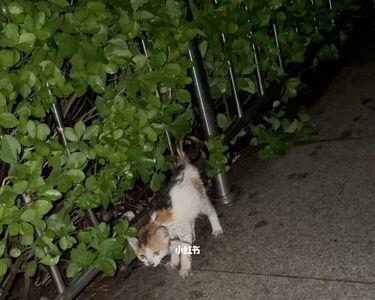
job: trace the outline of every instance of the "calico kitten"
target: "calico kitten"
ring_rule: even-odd
[[[150,222],[140,229],[138,235],[138,239],[134,238],[127,238],[130,244],[134,250],[138,258],[147,266],[157,267],[166,255],[171,254],[171,258],[167,266],[168,269],[175,269],[181,262],[181,267],[179,273],[182,278],[187,277],[191,271],[191,256],[187,254],[177,254],[175,250],[178,246],[182,247],[191,245],[195,238],[195,232],[194,230],[195,220],[201,213],[208,217],[211,224],[213,236],[217,236],[223,233],[223,231],[214,208],[207,196],[206,191],[197,168],[190,163],[185,154],[180,147],[176,147],[180,160],[179,166],[175,169],[168,186],[159,194],[160,201],[156,201],[155,210],[151,217]]]

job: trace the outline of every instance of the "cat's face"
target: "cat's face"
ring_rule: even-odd
[[[146,266],[150,266],[155,267],[159,265],[161,261],[169,252],[169,235],[168,230],[163,226],[161,226],[142,233],[139,239],[133,238],[128,238],[129,243],[134,250],[137,256]]]

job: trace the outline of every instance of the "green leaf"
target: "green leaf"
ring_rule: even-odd
[[[124,236],[126,233],[129,226],[129,221],[126,219],[124,219],[119,222],[119,223],[114,226],[114,230],[116,233],[116,234]]]
[[[189,92],[187,90],[183,89],[177,89],[175,93],[177,101],[180,103],[187,103],[191,101],[191,97]]]
[[[95,261],[94,265],[104,273],[105,275],[113,277],[116,271],[117,267],[116,262],[112,259],[104,257],[100,257]]]
[[[0,259],[0,277],[4,276],[6,273],[10,264],[10,260],[8,259]]]
[[[20,194],[24,193],[26,190],[28,186],[28,182],[25,180],[21,180],[17,182],[12,186],[12,191],[19,195]]]
[[[150,185],[152,191],[155,192],[159,190],[161,186],[164,183],[165,177],[166,176],[162,173],[154,173],[151,180]]]
[[[285,131],[289,133],[293,133],[294,132],[298,129],[299,125],[299,122],[296,120],[294,120]]]
[[[144,21],[150,20],[154,18],[154,15],[148,11],[144,10],[140,10],[142,11],[138,11],[134,16],[135,20],[139,20]]]
[[[5,162],[11,164],[16,164],[18,160],[18,156],[21,151],[21,146],[19,142],[15,137],[8,135],[4,135],[1,141],[0,159]]]
[[[136,237],[138,232],[136,228],[134,227],[129,227],[125,235],[129,237]]]
[[[35,138],[36,137],[37,129],[36,125],[35,125],[34,121],[30,120],[29,120],[26,127],[28,134],[31,138]]]
[[[34,241],[34,235],[22,235],[21,238],[21,244],[25,246],[27,246],[31,245]]]
[[[50,189],[50,190],[45,191],[47,192],[42,193],[42,196],[48,200],[53,201],[61,198],[62,196],[61,192],[57,191],[59,190],[54,189]]]
[[[78,264],[74,262],[70,262],[66,270],[66,274],[68,278],[74,278],[82,269],[82,267],[78,266]]]
[[[80,121],[76,123],[74,127],[74,130],[79,140],[82,137],[86,130],[86,128],[85,124],[81,121]]]
[[[230,125],[231,124],[231,120],[225,115],[221,113],[220,112],[217,116],[217,121],[218,127],[222,129],[222,130],[226,130]]]
[[[79,241],[83,243],[88,244],[92,241],[92,236],[91,232],[87,231],[82,231],[78,232],[78,237]]]
[[[20,36],[17,48],[25,52],[29,52],[33,50],[36,39],[36,38],[35,34],[31,33],[23,32]]]
[[[50,129],[47,124],[41,123],[43,124],[39,124],[36,129],[36,135],[38,139],[43,141],[47,138],[50,133]]]
[[[0,66],[6,67],[7,68],[11,67],[17,63],[20,59],[20,55],[18,51],[16,50],[0,50]]]
[[[38,200],[33,203],[33,206],[39,216],[43,216],[49,212],[53,206],[52,205],[50,201],[44,200]]]
[[[141,68],[146,64],[147,60],[146,56],[141,54],[139,55],[137,55],[132,58],[132,59],[135,63],[137,68]]]
[[[37,265],[36,261],[31,261],[29,262],[28,262],[26,266],[26,270],[25,271],[28,277],[33,277],[35,274],[37,269]]]
[[[157,134],[154,129],[150,126],[146,126],[146,127],[142,129],[143,133],[145,133],[148,139],[153,142],[156,142],[158,137]]]
[[[67,127],[64,129],[64,133],[67,139],[73,142],[77,142],[78,141],[78,137],[73,128],[69,127]]]
[[[10,253],[9,251],[10,256],[15,258],[20,256],[21,252],[22,251],[18,248],[15,247],[11,248]]]
[[[271,154],[271,150],[267,147],[263,148],[258,152],[258,157],[263,160],[264,160],[268,159]]]
[[[86,155],[80,152],[74,152],[68,157],[67,164],[66,164],[69,169],[81,169],[85,167],[87,162]]]
[[[105,92],[105,83],[99,75],[90,75],[92,76],[88,76],[88,83],[94,91],[95,92],[99,94],[101,94]]]
[[[63,251],[67,250],[68,246],[68,243],[66,238],[65,236],[60,238],[58,244],[59,242],[59,246]]]
[[[249,78],[239,78],[238,81],[238,85],[239,89],[247,92],[251,94],[255,94],[256,90],[256,87],[254,81]]]
[[[49,0],[47,1],[56,5],[61,8],[65,8],[65,7],[69,6],[69,3],[65,0]]]
[[[82,170],[78,169],[71,169],[66,172],[66,174],[72,181],[77,183],[81,182],[85,179],[85,175]]]
[[[9,46],[13,47],[18,44],[19,38],[19,33],[18,31],[19,29],[17,25],[10,23],[8,23],[3,30],[3,31],[5,34],[4,42]]]
[[[123,257],[123,245],[119,241],[114,238],[109,238],[107,239],[106,239],[100,243],[99,252],[104,256],[114,259],[122,259]]]
[[[7,229],[10,236],[15,236],[19,234],[19,224],[17,223],[12,223],[8,225]]]
[[[0,114],[0,126],[4,127],[5,128],[10,128],[14,127],[18,125],[18,121],[16,117],[13,114],[5,112]]]
[[[181,66],[179,64],[173,63],[169,63],[165,65],[164,69],[164,73],[168,76],[174,78],[178,76],[180,74],[181,70]]]
[[[99,125],[93,125],[88,127],[83,135],[83,140],[89,140],[94,137],[97,137],[99,133],[99,129],[100,129]]]
[[[37,213],[34,209],[30,208],[26,208],[26,210],[21,214],[20,219],[25,222],[32,222],[36,217]]]
[[[60,255],[58,255],[53,257],[45,256],[40,260],[40,264],[41,263],[48,266],[56,265],[59,261],[60,257]]]
[[[4,253],[6,245],[4,241],[2,239],[0,242],[0,257],[2,257]]]
[[[25,222],[21,222],[20,225],[20,229],[22,234],[27,235],[33,235],[34,233],[34,227],[30,224]]]
[[[231,34],[236,32],[237,30],[238,32],[238,25],[235,23],[230,23],[228,27],[228,33],[232,33]]]
[[[70,255],[71,253],[71,261],[77,264],[78,266],[83,267],[89,266],[94,262],[96,255],[92,252],[86,249],[86,248],[83,244],[79,244],[77,248],[72,249]]]

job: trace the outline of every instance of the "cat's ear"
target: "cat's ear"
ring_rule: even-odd
[[[169,233],[167,228],[163,226],[159,226],[155,232],[155,236],[160,239],[164,240],[168,240],[169,238]]]
[[[138,250],[138,239],[133,237],[127,237],[128,242],[129,244],[135,252]]]

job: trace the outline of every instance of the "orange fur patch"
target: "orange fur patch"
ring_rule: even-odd
[[[203,194],[204,192],[204,188],[203,183],[199,180],[195,178],[193,178],[192,181],[192,183],[194,187],[199,193]]]
[[[164,225],[169,223],[173,221],[173,215],[170,209],[159,209],[161,210],[157,210],[156,213],[155,221],[159,224]]]
[[[147,247],[153,251],[158,251],[165,250],[168,246],[168,244],[164,241],[157,238],[156,238],[154,234],[150,234],[148,243]]]
[[[148,223],[141,227],[138,231],[138,236],[140,236],[144,233],[146,232],[153,231],[157,228],[157,225],[156,224],[152,222],[148,222]]]

